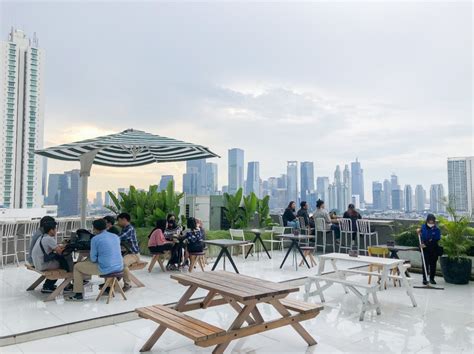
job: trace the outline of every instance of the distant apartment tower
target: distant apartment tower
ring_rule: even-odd
[[[383,184],[377,181],[372,182],[372,191],[373,209],[378,210],[382,210],[383,208],[384,203],[383,198],[384,198],[383,191]]]
[[[159,186],[160,187],[158,187],[160,191],[165,190],[166,190],[167,187],[169,182],[172,181],[174,182],[174,176],[172,175],[162,175],[160,179]]]
[[[188,177],[186,180],[190,180],[194,181],[195,185],[195,189],[193,195],[206,195],[206,185],[207,181],[206,174],[206,159],[200,159],[198,160],[190,160],[186,162],[186,175],[194,174],[195,176],[191,178]],[[184,187],[184,179],[183,181],[183,189],[188,188],[189,190],[189,186]]]
[[[356,161],[351,163],[352,189],[352,195],[358,195],[361,203],[365,203],[364,190],[363,169],[362,170],[361,165],[357,158],[356,157]]]
[[[0,153],[2,157],[0,164],[0,205],[6,208],[26,208],[41,207],[43,203],[42,192],[42,180],[43,158],[33,152],[43,147],[44,107],[43,84],[44,80],[44,51],[38,48],[38,41],[35,35],[32,40],[28,39],[23,31],[12,29],[8,41],[0,41],[0,76],[1,80],[0,93]]]
[[[106,206],[113,205],[113,203],[109,193],[109,191],[107,191],[106,193],[105,191],[104,204]],[[114,195],[116,194],[112,192]]]
[[[351,203],[352,203],[352,195],[351,176],[350,171],[348,165],[346,164],[344,169],[343,172],[343,194],[344,198],[343,207],[341,210],[346,210],[347,206]]]
[[[183,192],[188,195],[198,195],[198,174],[196,173],[186,173],[184,174],[183,175]]]
[[[397,189],[392,189],[391,195],[392,206],[392,210],[399,211],[401,211],[403,208],[404,203],[403,200],[403,192],[400,188],[399,185]]]
[[[442,213],[446,211],[445,204],[445,199],[444,188],[442,184],[433,184],[430,188],[430,211],[434,213]]]
[[[385,210],[390,209],[392,205],[391,202],[392,190],[391,183],[389,180],[385,179],[383,183],[383,208],[381,209]]]
[[[218,165],[215,163],[206,163],[206,194],[213,195],[219,194],[218,193]]]
[[[79,215],[80,211],[80,201],[81,191],[80,174],[80,170],[76,169],[75,170],[67,171],[60,177],[59,183],[58,212],[58,216],[75,216]]]
[[[448,168],[448,194],[450,203],[458,213],[468,215],[472,217],[474,213],[474,156],[468,157],[458,157],[448,158],[447,164]]]
[[[260,183],[259,166],[259,162],[254,161],[248,163],[247,171],[246,188],[246,194],[248,195],[252,193],[253,192],[258,197],[260,197],[261,193],[260,192]]]
[[[317,191],[317,193],[320,199],[324,201],[327,201],[328,197],[329,181],[329,178],[327,177],[317,177],[316,185]]]
[[[46,200],[46,204],[49,205],[58,205],[59,200],[58,199],[59,187],[60,179],[62,175],[63,174],[50,174],[49,176],[48,187],[48,191]]]
[[[238,189],[244,187],[244,152],[242,149],[234,148],[229,150],[228,151],[228,190],[230,194],[235,194]]]
[[[298,199],[299,201],[298,194],[298,162],[296,161],[288,161],[287,164],[287,195],[288,201],[295,201],[298,205]]]
[[[96,196],[94,201],[94,205],[98,207],[102,207],[104,205],[103,203],[102,192],[96,192]]]
[[[413,211],[413,193],[411,185],[405,185],[404,190],[404,209],[406,213],[409,213]]]
[[[422,185],[417,185],[415,189],[415,208],[417,212],[422,212],[425,210],[426,192],[423,187]]]
[[[304,161],[306,162],[301,162],[300,171],[301,183],[300,181],[301,195],[301,201],[308,201],[310,195],[315,189],[314,181],[315,183],[314,174],[314,166],[313,162]]]

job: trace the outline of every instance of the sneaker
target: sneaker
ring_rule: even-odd
[[[132,288],[132,286],[128,284],[125,284],[122,289],[125,293],[126,292]]]
[[[430,283],[426,280],[423,280],[423,285],[427,285]]]
[[[437,284],[435,280],[433,279],[431,279],[430,282],[430,284],[435,285]]]
[[[54,292],[55,290],[55,288],[42,288],[41,293],[49,294]]]
[[[80,293],[76,293],[75,295],[67,297],[66,300],[69,301],[83,301],[83,295]]]

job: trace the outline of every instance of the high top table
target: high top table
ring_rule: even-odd
[[[255,236],[253,242],[249,248],[245,257],[245,259],[248,257],[254,245],[257,249],[257,242],[259,242],[263,248],[267,255],[270,260],[271,258],[271,257],[261,237],[261,234],[270,230],[258,229],[252,229],[247,231],[254,233]],[[259,252],[257,252],[257,257],[259,260]]]
[[[209,245],[219,246],[221,250],[213,266],[212,271],[214,271],[218,264],[222,256],[224,256],[224,271],[225,269],[225,257],[227,256],[236,273],[240,273],[239,272],[234,262],[231,254],[228,250],[229,246],[230,247],[247,244],[247,241],[241,241],[226,239],[218,239],[214,240],[205,240],[204,242]]]
[[[316,237],[313,235],[303,235],[285,234],[276,236],[285,240],[289,240],[292,242],[280,266],[280,270],[282,268],[289,254],[293,249],[293,258],[295,263],[296,269],[298,269],[297,254],[296,252],[298,251],[302,257],[305,263],[309,269],[311,268],[299,244],[301,240],[302,241],[310,240]]]

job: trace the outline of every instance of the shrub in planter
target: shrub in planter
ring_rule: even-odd
[[[460,217],[455,213],[454,208],[448,206],[447,210],[451,217],[451,221],[440,217],[440,227],[443,235],[440,244],[444,250],[444,254],[440,260],[443,276],[446,282],[456,284],[468,284],[472,266],[472,261],[467,255],[472,245],[472,242],[469,236],[474,235],[474,229],[469,226],[469,220],[464,217]]]

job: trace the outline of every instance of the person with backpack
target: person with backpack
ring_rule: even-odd
[[[44,225],[48,222],[55,222],[54,218],[50,216],[45,216],[41,218],[39,227],[33,234],[30,241],[29,250],[27,258],[27,262],[31,265],[33,265],[33,261],[32,256],[33,249],[37,241],[44,233]]]

